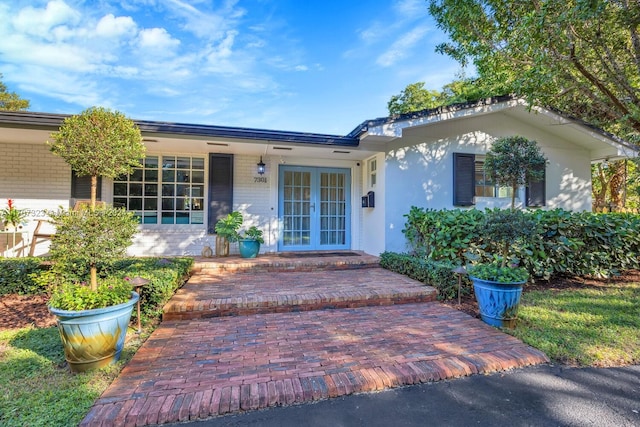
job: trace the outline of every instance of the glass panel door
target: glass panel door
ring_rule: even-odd
[[[307,246],[311,245],[311,172],[307,171],[285,171],[283,177],[283,194],[282,192],[283,206],[282,214],[283,220],[283,235],[282,242],[283,246]]]
[[[350,249],[350,169],[342,169],[307,167],[281,166],[279,177],[279,208],[282,231],[279,247],[280,250],[317,250]]]

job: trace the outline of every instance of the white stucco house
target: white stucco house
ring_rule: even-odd
[[[266,232],[262,252],[313,250],[361,250],[371,254],[406,250],[403,233],[404,217],[412,205],[433,209],[502,206],[509,202],[508,194],[486,181],[482,171],[483,156],[497,137],[517,135],[536,140],[549,161],[543,182],[533,183],[518,193],[519,205],[544,209],[561,208],[578,211],[591,209],[590,163],[636,156],[636,147],[579,121],[537,107],[530,110],[523,100],[505,97],[364,122],[345,136],[137,120],[148,152],[143,167],[130,176],[117,180],[100,180],[100,199],[136,212],[142,225],[129,253],[136,255],[200,255],[204,245],[214,246],[213,228],[218,218],[233,210],[242,211],[247,225],[257,225]],[[88,198],[88,179],[75,177],[66,162],[50,153],[45,143],[67,116],[32,112],[0,112],[0,204],[3,208],[10,197],[18,207],[30,209],[33,217],[41,215],[42,210],[74,205],[75,200]],[[37,255],[47,252],[47,241],[37,245]],[[258,163],[264,163],[264,174],[258,172]],[[36,225],[31,220],[28,231]]]

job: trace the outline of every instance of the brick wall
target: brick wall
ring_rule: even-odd
[[[29,232],[28,237],[24,243],[26,247],[30,241],[31,234],[36,225],[35,218],[43,218],[45,209],[56,209],[61,205],[66,207],[69,203],[71,183],[71,176],[70,167],[61,159],[51,153],[45,144],[18,144],[0,143],[0,208],[6,208],[6,199],[10,198],[14,200],[17,208],[22,209],[29,209],[28,223],[25,230]],[[49,243],[45,241],[37,246],[36,255],[47,253]]]

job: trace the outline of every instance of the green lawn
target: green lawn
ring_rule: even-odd
[[[558,291],[551,290],[527,292],[523,294],[519,315],[520,320],[516,329],[510,332],[526,343],[543,351],[553,360],[560,363],[582,366],[615,366],[640,363],[640,284],[636,283],[621,284],[617,283],[608,286]]]
[[[0,396],[0,425],[10,427],[17,426],[75,426],[82,420],[94,402],[115,378],[124,365],[133,355],[142,341],[130,328],[128,336],[129,340],[118,363],[109,367],[88,373],[72,374],[64,363],[64,356],[57,327],[40,329],[28,328],[0,332],[0,382],[2,389]]]

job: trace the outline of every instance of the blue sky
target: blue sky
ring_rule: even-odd
[[[102,106],[121,111],[131,118],[137,119],[338,134],[346,134],[363,121],[387,115],[386,105],[391,96],[400,92],[407,84],[423,80],[429,89],[439,89],[462,71],[453,60],[435,52],[435,46],[446,39],[429,15],[426,0],[206,0],[0,0],[0,72],[8,89],[31,101],[31,111],[74,114],[90,106]]]

